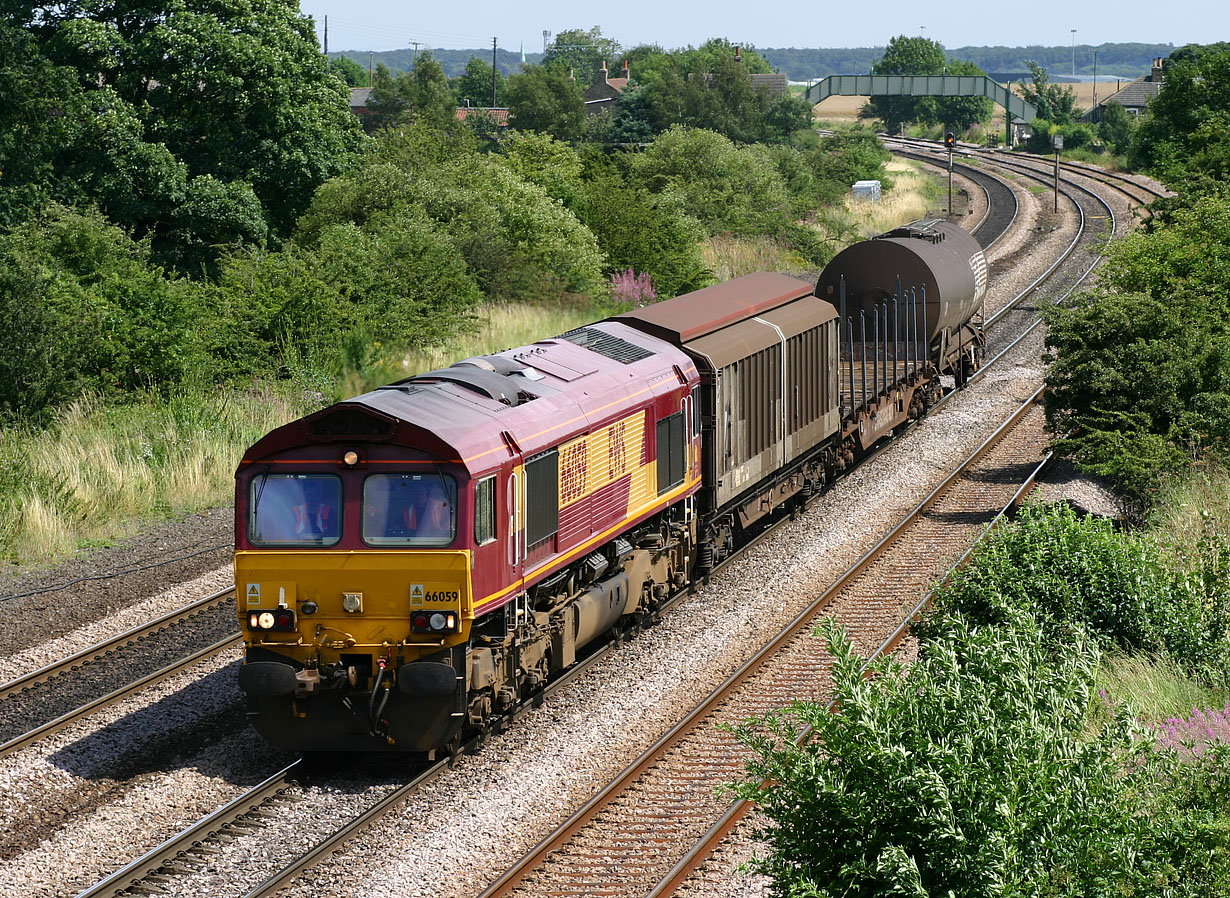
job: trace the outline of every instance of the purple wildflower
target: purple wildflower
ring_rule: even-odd
[[[612,274],[610,281],[612,298],[617,303],[631,305],[637,307],[642,307],[655,301],[657,297],[651,277],[648,273],[637,274],[632,268]]]

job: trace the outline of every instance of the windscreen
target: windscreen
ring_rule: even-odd
[[[253,545],[308,545],[329,546],[337,543],[341,536],[342,484],[339,477],[330,475],[259,474],[251,480],[249,490],[248,537]]]
[[[449,545],[454,539],[456,518],[456,483],[452,477],[435,472],[427,474],[400,475],[396,474],[374,474],[365,478],[363,490],[363,539],[367,544],[375,546],[421,546],[440,547]]]

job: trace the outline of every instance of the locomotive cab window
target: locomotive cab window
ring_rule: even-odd
[[[476,484],[475,495],[475,526],[474,535],[476,545],[481,545],[493,541],[496,537],[495,504],[495,477],[491,476],[480,481]]]
[[[657,474],[659,495],[684,482],[686,460],[684,436],[684,422],[682,412],[657,421]]]
[[[342,484],[339,477],[332,475],[259,474],[251,480],[249,489],[248,536],[253,545],[310,545],[329,546],[337,543],[341,535]]]
[[[437,473],[408,475],[388,474],[372,474],[363,483],[363,519],[362,534],[364,542],[373,546],[399,546],[442,547],[451,544],[455,536],[457,487],[453,477]]]

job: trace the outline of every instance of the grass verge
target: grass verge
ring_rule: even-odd
[[[231,503],[234,471],[245,447],[270,430],[318,406],[320,398],[283,386],[255,385],[249,390],[219,390],[214,387],[182,388],[167,397],[148,394],[122,405],[109,404],[99,397],[88,397],[66,406],[47,429],[6,428],[0,436],[0,557],[19,565],[43,565],[72,556],[80,547],[107,545],[136,531],[140,524]]]

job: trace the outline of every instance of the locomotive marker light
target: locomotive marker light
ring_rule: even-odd
[[[287,608],[276,611],[250,612],[248,619],[249,629],[263,631],[293,631],[295,627],[295,617],[294,612]]]
[[[362,606],[363,594],[360,592],[343,592],[342,603],[343,610],[349,613],[358,613],[362,611]]]

